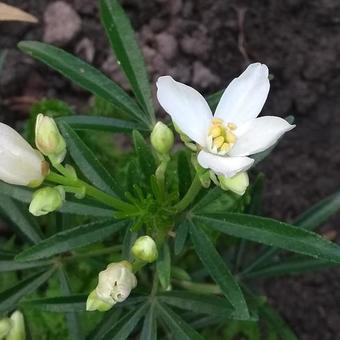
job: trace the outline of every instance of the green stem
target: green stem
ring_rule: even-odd
[[[68,178],[51,171],[46,178],[48,180],[51,182],[67,186],[80,187],[85,187],[86,191],[86,195],[87,195],[113,208],[118,210],[129,211],[134,211],[135,207],[132,205],[112,196],[107,194],[91,185],[81,180],[77,179]]]
[[[177,203],[174,207],[177,213],[181,212],[186,209],[195,198],[200,191],[201,189],[201,183],[198,175],[196,173],[196,175],[190,187],[185,195],[180,202]]]
[[[201,283],[197,283],[190,281],[176,280],[172,280],[172,281],[175,285],[180,286],[180,287],[191,291],[194,292],[202,294],[202,293],[207,294],[221,294],[222,292],[219,286],[218,286],[214,284]]]

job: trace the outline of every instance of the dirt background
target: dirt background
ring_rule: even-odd
[[[170,74],[178,80],[192,85],[207,94],[222,88],[241,72],[249,62],[259,61],[267,64],[274,78],[271,83],[271,92],[262,114],[285,116],[292,113],[296,118],[297,128],[285,136],[273,155],[259,167],[268,176],[264,205],[265,214],[289,221],[309,206],[340,188],[340,2],[336,0],[260,0],[238,1],[216,0],[126,0],[122,2],[138,32],[138,38],[145,55],[150,75],[154,81],[159,75]],[[0,78],[0,118],[3,122],[20,125],[32,103],[42,97],[53,97],[65,100],[74,105],[80,113],[86,106],[88,95],[55,73],[19,52],[15,47],[19,40],[42,40],[58,45],[83,58],[101,69],[124,87],[128,88],[110,51],[102,28],[99,23],[97,4],[96,0],[77,0],[61,2],[39,0],[5,1],[28,11],[40,19],[39,26],[13,23],[0,23],[0,49],[6,48],[7,54],[5,65]],[[334,269],[321,273],[269,282],[266,288],[271,300],[275,304],[298,335],[299,339],[310,340],[340,339],[340,269]],[[321,231],[338,240],[340,218],[338,214]]]

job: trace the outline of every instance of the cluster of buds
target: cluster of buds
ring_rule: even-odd
[[[25,340],[26,336],[24,319],[23,315],[20,311],[16,311],[12,313],[12,315],[8,318],[4,318],[0,320],[0,340]]]

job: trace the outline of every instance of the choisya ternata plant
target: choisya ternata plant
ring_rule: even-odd
[[[156,121],[144,64],[128,19],[116,0],[101,0],[100,5],[101,19],[113,49],[130,84],[134,99],[99,71],[63,50],[38,42],[21,42],[19,48],[50,66],[93,94],[96,98],[87,115],[77,115],[64,103],[46,99],[34,106],[26,134],[32,145],[6,124],[0,124],[0,141],[1,215],[20,233],[21,241],[1,240],[0,270],[12,279],[0,283],[0,334],[5,340],[12,326],[10,319],[13,310],[20,308],[31,338],[66,338],[66,332],[75,339],[124,339],[128,338],[153,339],[230,339],[239,335],[252,339],[263,337],[260,332],[274,338],[296,337],[253,284],[254,279],[327,267],[340,262],[340,248],[312,231],[340,208],[340,193],[328,197],[297,218],[292,225],[259,216],[264,176],[257,173],[254,165],[268,155],[282,135],[293,128],[291,117],[284,119],[273,116],[258,117],[269,92],[268,67],[259,63],[252,64],[224,90],[206,99],[189,86],[177,82],[169,76],[160,77],[157,82],[157,97],[160,104],[171,117],[171,121]],[[133,150],[116,151],[112,142],[119,138],[118,132],[130,136]],[[173,148],[177,134],[182,141],[179,148]],[[56,316],[50,312],[65,314],[65,320]],[[296,254],[282,256],[282,249]]]

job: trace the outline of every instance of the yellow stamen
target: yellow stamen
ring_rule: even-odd
[[[214,138],[215,138],[221,135],[222,131],[220,127],[215,125],[214,124],[210,130],[210,135]]]
[[[235,130],[237,128],[236,124],[232,123],[228,123],[227,126],[230,130]]]
[[[219,118],[212,118],[212,123],[215,124],[222,124],[223,122],[223,120]]]
[[[220,137],[215,138],[213,141],[214,146],[218,148],[219,148],[224,144],[225,140],[223,136],[218,136]]]
[[[220,149],[220,151],[225,152],[229,150],[230,148],[230,144],[226,143],[223,143],[223,144]]]
[[[236,136],[230,131],[226,130],[226,138],[229,143],[235,143],[236,139]]]

